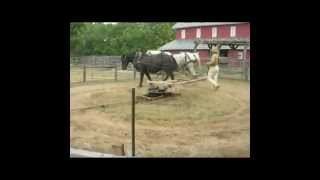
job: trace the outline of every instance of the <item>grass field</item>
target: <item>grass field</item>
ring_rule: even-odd
[[[250,83],[245,81],[221,79],[220,82],[221,87],[217,92],[210,88],[208,81],[202,81],[192,84],[184,85],[181,89],[181,96],[173,97],[150,102],[140,102],[136,104],[136,156],[151,157],[250,157]],[[70,128],[71,147],[107,153],[112,153],[111,146],[116,145],[125,144],[126,151],[130,154],[131,88],[137,86],[139,77],[137,73],[137,78],[134,82],[131,75],[116,82],[111,80],[103,83],[87,83],[83,85],[78,85],[72,86],[70,90],[71,101]],[[146,91],[146,82],[143,88],[136,88],[136,95],[143,95]],[[104,108],[99,107],[84,111],[78,110],[87,107],[91,107],[104,104]],[[77,77],[71,74],[71,78]]]

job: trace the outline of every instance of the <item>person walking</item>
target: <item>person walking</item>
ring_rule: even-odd
[[[209,66],[208,77],[208,81],[212,84],[211,86],[216,90],[220,87],[218,83],[219,65],[219,48],[217,47],[213,47],[211,51],[212,51],[212,55],[210,61],[206,64]]]

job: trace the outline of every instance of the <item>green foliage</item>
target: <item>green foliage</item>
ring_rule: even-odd
[[[139,49],[144,51],[153,49],[157,49],[161,46],[170,41],[174,40],[175,34],[172,29],[173,23],[119,23],[115,25],[99,23],[91,24],[93,23],[70,23],[70,52],[71,56],[94,55],[120,55],[125,53],[137,51]]]

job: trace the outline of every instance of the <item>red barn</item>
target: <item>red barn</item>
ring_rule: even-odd
[[[181,51],[192,51],[194,47],[194,40],[198,39],[209,40],[215,38],[228,38],[226,39],[239,38],[250,39],[250,22],[206,22],[204,23],[176,23],[173,27],[176,33],[176,39],[166,44],[159,48],[159,50],[172,52],[173,53],[177,53]],[[243,46],[239,46],[236,50],[232,50],[229,46],[223,45],[220,50],[220,56],[224,57],[228,57],[232,59],[244,59],[243,54]],[[197,47],[197,51],[202,59],[209,59],[209,50],[208,45],[202,44]],[[248,61],[250,58],[250,46],[246,54]]]

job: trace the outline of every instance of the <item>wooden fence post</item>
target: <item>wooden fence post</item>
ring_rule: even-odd
[[[242,72],[243,77],[242,77],[245,81],[246,77],[246,69],[245,65],[246,67],[245,62],[244,60],[241,61],[242,65],[242,70],[243,74]]]
[[[250,66],[248,65],[247,78],[248,81],[250,81]]]
[[[117,81],[118,77],[117,76],[118,72],[117,74],[117,65],[113,66],[115,67],[115,81]]]
[[[136,70],[133,66],[133,77],[135,81],[136,79]]]
[[[83,64],[83,82],[86,82],[86,64]]]
[[[245,74],[244,72],[245,78],[244,76],[245,80],[249,80],[247,78],[248,74],[247,70],[248,72],[247,63],[247,45],[244,45],[243,57],[244,63],[244,70]]]
[[[131,127],[132,129],[131,128],[132,138],[132,156],[135,156],[135,88],[132,88],[132,123]]]
[[[124,151],[125,147],[124,149],[124,144],[122,144],[121,147],[121,152],[122,156],[125,156],[125,149]]]

